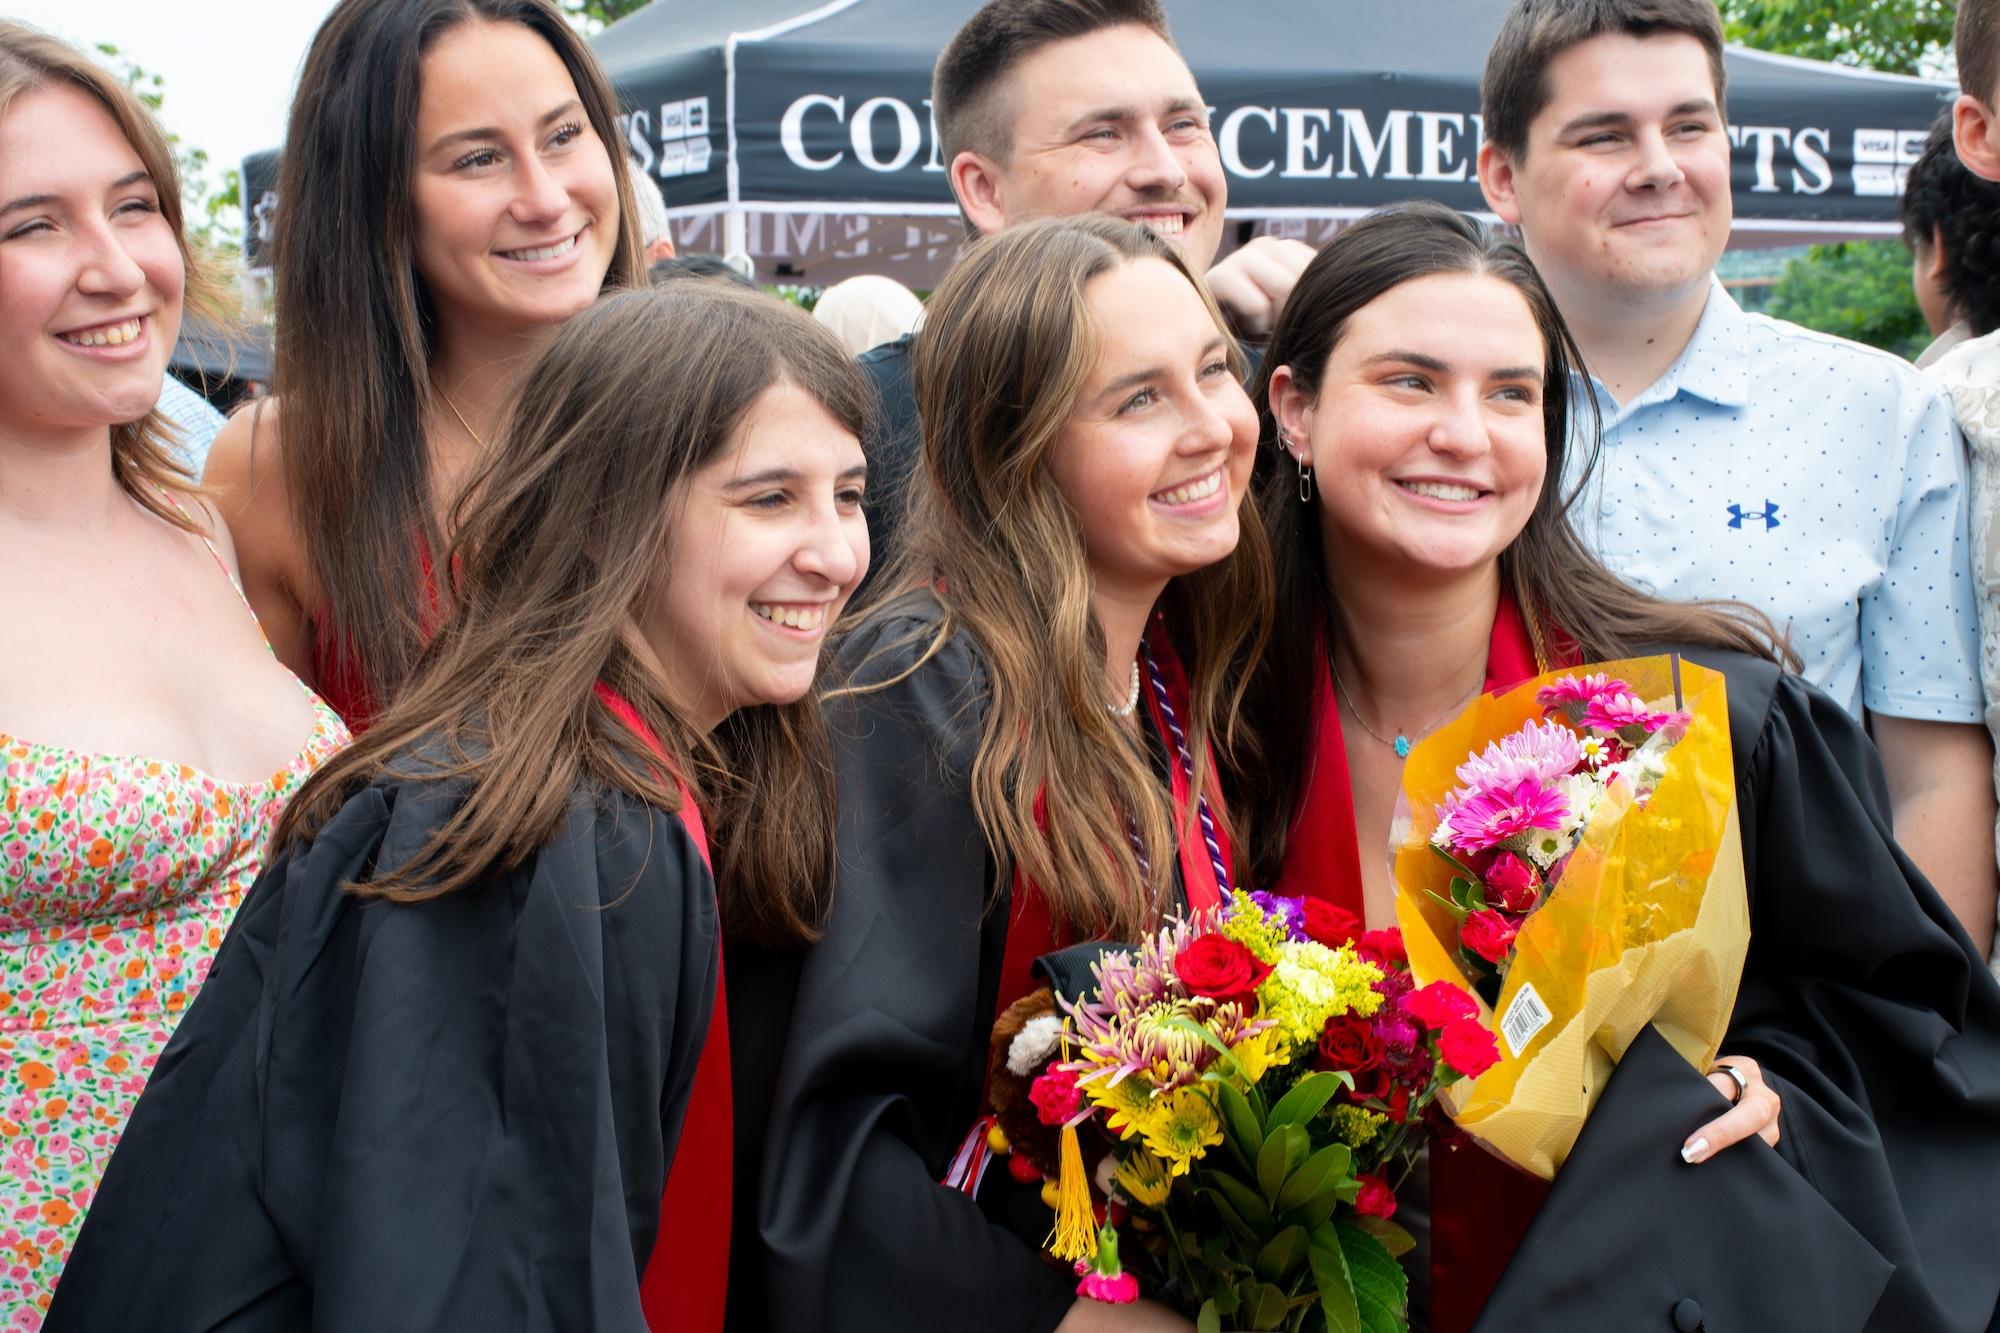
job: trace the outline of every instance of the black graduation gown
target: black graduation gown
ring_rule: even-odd
[[[1649,1032],[1620,1065],[1482,1316],[1476,1333],[1552,1329],[1811,1330],[1815,1333],[1984,1331],[2000,1294],[2000,989],[1946,905],[1892,839],[1884,774],[1864,731],[1827,696],[1749,656],[1693,649],[1685,655],[1726,675],[1752,935],[1736,1009],[1722,1051],[1754,1057],[1783,1100],[1777,1149],[1752,1139],[1691,1168],[1678,1159],[1681,1140],[1723,1109],[1723,1097]]]
[[[1046,1264],[1031,1244],[989,1218],[976,1201],[937,1184],[982,1106],[984,1073],[1011,903],[972,811],[968,780],[988,702],[983,663],[967,635],[957,634],[923,665],[910,669],[935,626],[936,602],[921,596],[865,623],[842,651],[843,666],[866,662],[859,684],[904,677],[886,688],[832,700],[826,713],[837,762],[839,871],[829,924],[804,965],[777,1095],[759,1205],[772,1327],[785,1333],[930,1328],[1034,1333],[1055,1327],[1074,1300],[1075,1279]]]
[[[680,819],[613,791],[579,790],[562,831],[522,866],[475,888],[416,905],[355,897],[338,886],[405,860],[453,808],[443,784],[383,781],[355,795],[309,844],[276,858],[254,886],[199,996],[167,1047],[111,1161],[44,1324],[51,1333],[190,1333],[194,1330],[644,1330],[638,1286],[659,1229],[662,1194],[717,990],[718,928],[713,881]]]

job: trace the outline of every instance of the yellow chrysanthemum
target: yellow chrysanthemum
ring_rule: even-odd
[[[1388,1118],[1385,1114],[1364,1108],[1347,1105],[1333,1107],[1332,1118],[1336,1136],[1350,1147],[1358,1149],[1374,1139]]]
[[[1114,1171],[1114,1181],[1128,1200],[1141,1207],[1158,1208],[1164,1205],[1171,1191],[1171,1174],[1168,1166],[1150,1152],[1142,1149],[1126,1153]]]
[[[1127,1138],[1133,1137],[1138,1122],[1149,1120],[1156,1114],[1158,1101],[1151,1085],[1144,1077],[1134,1075],[1112,1084],[1107,1077],[1080,1086],[1092,1104],[1105,1110],[1107,1128]]]
[[[1274,1061],[1274,1044],[1278,1036],[1274,1029],[1265,1029],[1256,1035],[1236,1043],[1231,1050],[1248,1084],[1255,1084],[1262,1078]]]
[[[1159,1099],[1163,1104],[1140,1127],[1146,1145],[1169,1165],[1170,1173],[1175,1176],[1186,1174],[1192,1161],[1204,1155],[1207,1149],[1224,1141],[1220,1119],[1206,1095],[1200,1089],[1189,1087]]]

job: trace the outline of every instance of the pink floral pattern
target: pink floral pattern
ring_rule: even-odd
[[[302,749],[283,770],[258,783],[226,783],[191,767],[151,759],[94,755],[0,736],[0,1330],[39,1329],[55,1283],[114,1146],[158,1056],[205,976],[244,894],[260,869],[270,832],[286,799],[315,767],[349,738],[337,714],[314,697],[315,726]]]

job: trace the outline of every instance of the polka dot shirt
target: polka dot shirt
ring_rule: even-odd
[[[1621,407],[1592,379],[1605,427],[1601,455],[1572,512],[1577,529],[1613,570],[1651,592],[1676,599],[1735,599],[1760,608],[1790,632],[1808,679],[1858,716],[1862,710],[1915,719],[1976,723],[1981,717],[1974,592],[1967,539],[1966,463],[1947,397],[1911,366],[1888,354],[1741,309],[1716,282],[1689,346],[1658,382]],[[1572,485],[1585,451],[1572,448]]]

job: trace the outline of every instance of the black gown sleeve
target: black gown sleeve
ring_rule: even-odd
[[[254,887],[203,989],[167,1048],[116,1150],[55,1296],[46,1328],[108,1333],[120,1330],[644,1330],[638,1284],[659,1227],[661,1196],[713,1004],[719,955],[713,883],[679,819],[618,794],[580,790],[562,832],[517,870],[420,905],[359,898],[339,886],[406,857],[450,811],[450,795],[433,783],[380,784],[358,793],[308,844],[276,859]]]
[[[959,634],[919,667],[911,638],[928,638],[932,620],[892,614],[867,623],[842,655],[847,663],[867,662],[859,683],[903,679],[829,704],[839,798],[839,873],[828,927],[805,963],[779,1087],[759,1208],[774,1328],[794,1333],[922,1328],[1028,1333],[1054,1328],[1074,1299],[1074,1283],[963,1195],[937,1183],[979,1110],[1009,899],[994,903],[994,867],[971,807],[967,786],[984,706],[983,673],[970,642]]]
[[[1767,664],[1731,654],[1691,653],[1726,673],[1752,934],[1736,1007],[1722,1052],[1756,1058],[1783,1104],[1776,1152],[1753,1139],[1692,1168],[1677,1159],[1680,1140],[1722,1109],[1722,1099],[1679,1060],[1622,1063],[1479,1324],[1480,1333],[1553,1327],[1699,1327],[1750,1327],[1975,1333],[1986,1329],[2000,1291],[2000,999],[1997,985],[1947,906],[1892,839],[1885,777],[1860,725],[1822,693]],[[1619,1085],[1645,1080],[1657,1095],[1641,1100]]]

